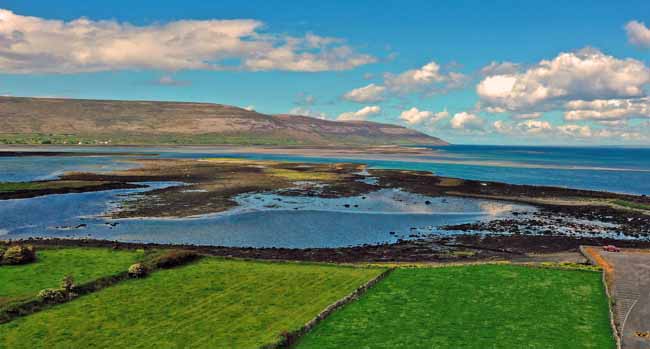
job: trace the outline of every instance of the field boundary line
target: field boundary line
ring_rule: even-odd
[[[74,285],[72,292],[65,298],[60,300],[50,301],[42,299],[38,296],[32,296],[27,300],[0,310],[0,324],[8,323],[20,317],[22,317],[46,310],[54,306],[71,302],[80,297],[89,294],[94,293],[134,278],[129,274],[128,269],[111,275],[102,276],[98,278],[79,285]],[[201,258],[200,254],[181,262],[177,265],[167,266],[154,265],[149,267],[149,273],[179,267],[195,261]],[[147,263],[143,260],[134,263]]]
[[[593,246],[582,246],[582,244],[579,248],[580,253],[586,257],[588,261],[592,264],[601,266],[603,268],[602,277],[602,283],[604,287],[606,294],[608,298],[608,306],[610,321],[610,325],[612,329],[616,344],[617,349],[621,349],[622,343],[621,334],[622,336],[622,328],[620,332],[617,326],[616,326],[614,310],[613,309],[613,298],[608,283],[608,279],[607,275],[609,270],[613,271],[613,268],[598,254],[598,259],[594,256],[592,256],[592,252],[596,253]],[[598,262],[602,260],[606,265],[602,265]]]
[[[280,340],[274,343],[262,346],[261,349],[291,348],[296,344],[300,338],[306,334],[318,324],[324,320],[335,311],[356,300],[375,285],[387,277],[392,272],[397,268],[389,268],[377,276],[360,286],[351,293],[326,307],[326,308],[300,328],[294,331],[284,334]]]

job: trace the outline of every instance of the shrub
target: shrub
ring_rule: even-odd
[[[38,297],[42,300],[48,303],[61,303],[67,300],[69,295],[65,290],[61,289],[43,289],[38,293]]]
[[[148,270],[147,269],[144,265],[140,263],[136,263],[136,264],[131,265],[128,270],[129,277],[130,276],[135,278],[139,278],[144,277],[148,274]]]
[[[1,246],[0,247],[0,262],[2,261],[4,253],[5,253],[6,250],[7,249]]]
[[[170,268],[184,264],[194,260],[200,256],[196,252],[188,250],[171,250],[153,259],[152,264],[157,268]]]
[[[2,263],[11,265],[26,264],[35,261],[36,257],[36,249],[32,246],[26,246],[16,245],[8,248],[4,253],[2,257]]]
[[[73,290],[75,286],[74,281],[74,279],[72,275],[67,275],[62,279],[61,284],[61,289],[68,293],[72,293]]]

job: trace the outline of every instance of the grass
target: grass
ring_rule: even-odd
[[[282,332],[297,329],[330,304],[341,298],[383,271],[379,268],[356,268],[308,264],[251,262],[205,258],[195,263],[174,269],[159,271],[144,279],[130,280],[44,311],[0,325],[0,347],[21,348],[141,347],[172,348],[186,347],[199,348],[256,348],[276,341]]]
[[[297,348],[615,348],[610,328],[607,299],[602,286],[600,272],[563,270],[504,265],[476,265],[472,266],[437,268],[398,269],[371,290],[358,301],[333,314],[302,339]]]
[[[287,180],[294,181],[333,181],[339,178],[335,173],[321,172],[313,171],[315,172],[293,170],[289,169],[277,168],[270,168],[265,171],[273,176],[279,177]]]
[[[616,205],[625,207],[630,208],[644,210],[650,210],[650,205],[646,204],[639,203],[622,200],[615,200],[611,203],[613,203]]]
[[[216,157],[218,158],[207,158],[199,160],[213,163],[217,163],[237,165],[247,165],[254,166],[271,165],[276,164],[279,162],[268,160],[255,160],[243,158],[230,158],[220,157],[222,158]]]
[[[0,144],[59,145],[153,145],[210,145],[221,144],[244,145],[276,145],[281,146],[302,145],[306,142],[279,136],[248,134],[235,135],[213,134],[198,134],[194,135],[178,134],[130,134],[126,133],[106,134],[56,134],[34,133],[20,133],[16,134],[6,133],[0,133]]]
[[[11,192],[21,190],[41,190],[52,189],[75,188],[82,188],[90,186],[94,186],[103,184],[106,182],[96,181],[65,180],[57,180],[55,181],[47,181],[25,182],[0,182],[0,192]]]
[[[0,265],[0,309],[5,305],[34,297],[41,289],[58,287],[63,277],[67,275],[73,275],[75,282],[79,284],[91,281],[100,277],[110,275],[127,270],[130,265],[142,258],[143,252],[102,249],[96,248],[67,248],[61,249],[37,250],[37,261],[31,264],[14,266],[10,265]]]

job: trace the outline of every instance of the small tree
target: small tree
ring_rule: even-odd
[[[128,274],[132,277],[137,278],[145,277],[148,273],[148,271],[146,267],[141,263],[137,263],[132,265],[131,265],[128,270]]]
[[[2,263],[5,264],[15,265],[20,264],[26,264],[35,261],[36,257],[36,249],[32,246],[26,246],[16,245],[8,248],[4,253],[2,257]]]
[[[44,301],[48,303],[60,303],[65,302],[68,297],[64,290],[60,289],[44,289],[39,292],[38,297],[42,299]]]

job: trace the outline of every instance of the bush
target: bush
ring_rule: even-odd
[[[36,249],[32,246],[26,246],[16,245],[8,248],[4,253],[2,257],[2,264],[16,265],[21,264],[25,264],[30,263],[36,260]]]
[[[188,250],[171,250],[153,259],[152,264],[157,268],[170,268],[181,265],[185,264],[198,258],[199,256],[196,252]]]
[[[72,275],[68,275],[64,277],[61,282],[61,289],[68,293],[72,293],[73,290],[75,286],[74,281],[74,279]]]
[[[69,295],[65,290],[61,289],[43,289],[38,293],[38,297],[42,300],[48,303],[61,303],[67,300]]]
[[[128,270],[129,277],[130,276],[135,278],[139,278],[144,277],[148,274],[148,270],[147,269],[144,265],[140,263],[136,263],[136,264],[131,265]]]
[[[0,247],[0,265],[3,258],[3,256],[6,250],[7,249],[1,246]]]

